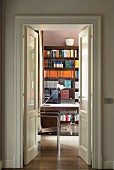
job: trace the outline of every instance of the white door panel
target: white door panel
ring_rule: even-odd
[[[91,41],[90,27],[89,27],[85,29],[79,34],[79,48],[80,50],[79,54],[80,62],[80,112],[79,116],[80,118],[79,123],[80,121],[79,144],[79,154],[82,159],[89,165],[91,165],[91,44],[90,39]]]
[[[38,155],[38,138],[37,140],[38,134],[38,119],[37,115],[38,103],[38,34],[33,30],[27,27],[25,29],[25,39],[24,64],[24,123],[23,121],[24,125],[24,165],[26,165]]]

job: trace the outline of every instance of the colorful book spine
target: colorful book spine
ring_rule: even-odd
[[[70,53],[72,59],[74,56],[74,50],[72,50],[70,51],[71,55]]]
[[[54,99],[58,99],[59,91],[59,90],[54,91],[56,90],[51,90],[51,93],[52,97],[50,98]],[[53,95],[52,96],[52,94],[53,94]]]
[[[75,68],[79,68],[79,60],[75,60]]]
[[[65,80],[65,84],[64,82],[65,88],[71,88],[71,80]]]
[[[64,50],[59,50],[59,57],[64,57]]]
[[[69,99],[69,90],[61,90],[60,95],[61,95],[61,99]]]

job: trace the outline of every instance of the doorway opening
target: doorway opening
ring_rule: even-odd
[[[90,61],[93,56],[92,52],[90,53],[88,52],[93,50],[92,41],[91,41],[90,45],[87,44],[89,40],[90,39],[92,40],[93,35],[92,30],[92,25],[75,25],[74,27],[70,27],[66,24],[56,25],[43,25],[45,28],[42,29],[42,24],[37,26],[41,28],[37,30],[39,34],[38,43],[39,41],[38,51],[33,52],[36,50],[33,36],[35,31],[29,28],[26,35],[29,36],[24,41],[31,41],[26,46],[27,50],[24,47],[26,58],[24,55],[25,61],[24,67],[28,69],[24,74],[26,78],[25,83],[30,83],[29,91],[26,84],[25,91],[24,94],[28,93],[28,95],[24,95],[24,103],[28,99],[28,103],[24,104],[25,111],[24,115],[24,121],[27,125],[25,128],[26,130],[24,134],[24,141],[26,141],[24,144],[26,149],[24,152],[25,165],[29,163],[33,158],[36,154],[34,151],[34,146],[36,130],[29,122],[31,122],[35,124],[36,118],[33,119],[33,115],[32,110],[27,109],[26,105],[34,106],[35,97],[37,96],[39,98],[38,107],[41,111],[41,105],[46,105],[46,110],[48,105],[54,108],[53,109],[49,107],[47,113],[52,111],[51,116],[54,116],[53,113],[55,109],[59,113],[61,125],[60,132],[61,136],[67,132],[71,136],[71,134],[76,134],[76,136],[80,134],[79,154],[84,160],[87,164],[91,165],[91,155],[88,153],[91,153],[91,141],[92,137],[91,132],[91,110],[89,115],[88,113],[89,109],[88,106],[92,108],[91,101],[88,105],[88,90],[93,96],[92,86],[91,82],[89,87],[88,85],[88,79],[89,75],[85,75],[92,72],[93,64],[91,61],[90,65],[91,65],[89,69],[89,65],[87,60],[86,62],[86,69],[79,70],[83,67],[78,65],[83,60],[80,60],[81,54],[83,54],[84,58],[82,65],[85,61],[85,59]],[[51,129],[57,127],[57,121],[54,125],[54,117],[46,117],[41,118],[41,124],[39,120],[39,127],[42,127],[42,129]],[[79,104],[82,100],[78,98],[82,93],[85,98],[87,102],[86,107],[84,105],[82,110],[86,110],[82,114],[88,114],[88,116],[80,116],[79,111]],[[85,27],[90,28],[90,37],[88,38],[85,33],[84,38],[84,43],[82,43],[82,36],[79,43],[79,35],[82,30],[85,30]],[[74,44],[70,45],[65,44],[66,37],[70,37],[74,40]],[[38,76],[38,81],[39,93],[35,95],[35,90],[36,85],[33,85],[37,82],[34,76]],[[35,73],[33,68],[36,68],[36,66],[33,67],[34,61],[38,61],[38,75]],[[63,89],[59,91],[56,87],[58,84],[64,86],[65,90]],[[82,75],[83,72],[84,76],[81,76],[84,78],[84,82],[79,81],[79,75]],[[39,54],[37,60],[33,56]],[[30,143],[34,144],[29,146],[27,152],[27,147]],[[83,49],[83,44],[87,46],[87,47]],[[76,124],[80,124],[80,129],[78,125]],[[87,37],[88,39],[87,43],[86,42]],[[87,69],[87,73],[84,73]],[[81,86],[82,90],[79,90]],[[33,113],[36,109],[33,109]],[[64,130],[63,129],[64,126],[66,126]],[[60,148],[58,152],[61,152]],[[80,118],[81,121],[79,121],[79,116]],[[34,132],[34,138],[33,135],[33,130]],[[28,96],[30,92],[30,97]],[[30,153],[35,153],[35,155]],[[29,51],[28,54],[26,51]],[[78,28],[78,30],[75,29]],[[63,124],[66,123],[66,125]],[[72,127],[75,126],[75,128]],[[60,144],[61,147],[61,141]]]
[[[14,97],[18,100],[14,100],[15,102],[15,106],[14,110],[16,109],[16,114],[15,120],[19,117],[20,122],[19,124],[17,120],[15,124],[17,134],[15,134],[17,140],[15,141],[15,145],[16,147],[14,149],[16,153],[15,155],[20,154],[22,157],[23,149],[23,130],[22,132],[23,126],[23,100],[23,83],[22,79],[23,75],[23,65],[22,52],[23,47],[19,45],[23,40],[22,36],[23,28],[22,30],[23,25],[30,26],[33,24],[35,25],[36,23],[41,24],[42,22],[45,23],[52,23],[56,25],[59,20],[60,25],[65,24],[74,26],[74,24],[80,24],[87,23],[94,24],[94,29],[95,39],[94,44],[95,42],[94,49],[94,53],[93,57],[96,56],[94,64],[94,79],[94,86],[93,103],[94,109],[96,106],[97,110],[93,110],[92,135],[93,136],[92,151],[93,151],[92,156],[92,160],[93,160],[92,164],[93,167],[97,167],[100,165],[101,168],[101,159],[98,159],[100,161],[95,161],[98,158],[100,158],[101,152],[101,150],[100,150],[94,149],[98,147],[101,148],[100,132],[101,132],[100,128],[100,124],[98,125],[99,130],[94,128],[95,124],[95,121],[96,123],[99,117],[100,118],[100,105],[99,98],[100,84],[100,80],[98,84],[98,79],[100,79],[100,49],[98,48],[100,44],[100,18],[98,17],[70,17],[58,17],[50,17],[50,16],[45,18],[44,16],[33,18],[24,16],[24,18],[22,17],[17,17],[16,19],[15,38],[16,43],[15,50],[15,55],[16,57],[14,62],[15,66],[13,67],[17,70],[16,71],[14,75],[14,81],[15,79],[14,84],[14,89],[16,96]],[[21,161],[19,159],[15,159],[17,163],[14,164],[22,167],[23,165],[23,160],[21,156]],[[97,150],[98,151],[96,159],[94,159],[94,154],[95,150]],[[96,141],[97,138],[95,138],[96,134],[99,136],[99,141]],[[19,82],[20,81],[21,87],[18,88],[18,83],[15,83],[15,82]],[[18,142],[17,141],[21,141],[21,143],[20,147],[17,146]],[[20,67],[16,67],[16,63],[21,64]],[[20,108],[22,114],[20,116],[20,112],[17,108]],[[19,80],[17,78],[20,74],[21,79]],[[18,131],[18,130],[20,126],[20,131]],[[20,166],[19,162],[22,162]],[[96,68],[96,64],[97,66],[97,71]],[[101,119],[99,119],[99,123],[100,123],[100,120]],[[16,61],[20,61],[19,63]],[[100,162],[99,164],[98,166],[98,162]],[[32,23],[30,24],[27,23]],[[97,55],[94,54],[99,54]],[[94,99],[99,99],[97,100]]]

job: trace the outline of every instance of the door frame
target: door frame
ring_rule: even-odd
[[[92,123],[92,168],[101,169],[102,169],[102,165],[101,138],[101,16],[79,16],[73,15],[75,16],[65,15],[66,16],[59,15],[51,16],[53,15],[46,16],[48,15],[38,15],[34,16],[28,15],[16,15],[14,19],[14,75],[13,73],[14,79],[14,114],[14,164],[13,162],[14,167],[12,168],[22,168],[23,166],[23,72],[24,68],[23,51],[23,26],[25,25],[29,26],[31,24],[84,24],[92,24],[93,26],[93,34],[94,38],[93,43],[93,93],[92,104],[93,104]]]

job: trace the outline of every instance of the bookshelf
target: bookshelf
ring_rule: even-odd
[[[79,63],[78,46],[44,46],[43,57],[43,70],[44,81],[43,88],[44,86],[43,97],[43,104],[47,99],[53,92],[56,88],[57,84],[61,84],[65,86],[65,89],[61,90],[62,91],[57,90],[55,94],[50,98],[49,103],[58,104],[62,103],[63,101],[66,103],[74,103],[78,101],[79,91]],[[68,121],[71,120],[67,117],[64,117],[63,115],[63,121]],[[62,120],[62,115],[61,117],[61,122]]]
[[[79,65],[78,50],[78,46],[44,46],[44,53],[43,51],[44,60],[43,64],[44,68],[44,91],[43,102],[50,96],[58,83],[61,84],[65,85],[65,89],[60,91],[61,92],[57,91],[52,97],[49,101],[49,103],[61,103],[61,100],[77,100],[77,98],[79,90]]]

